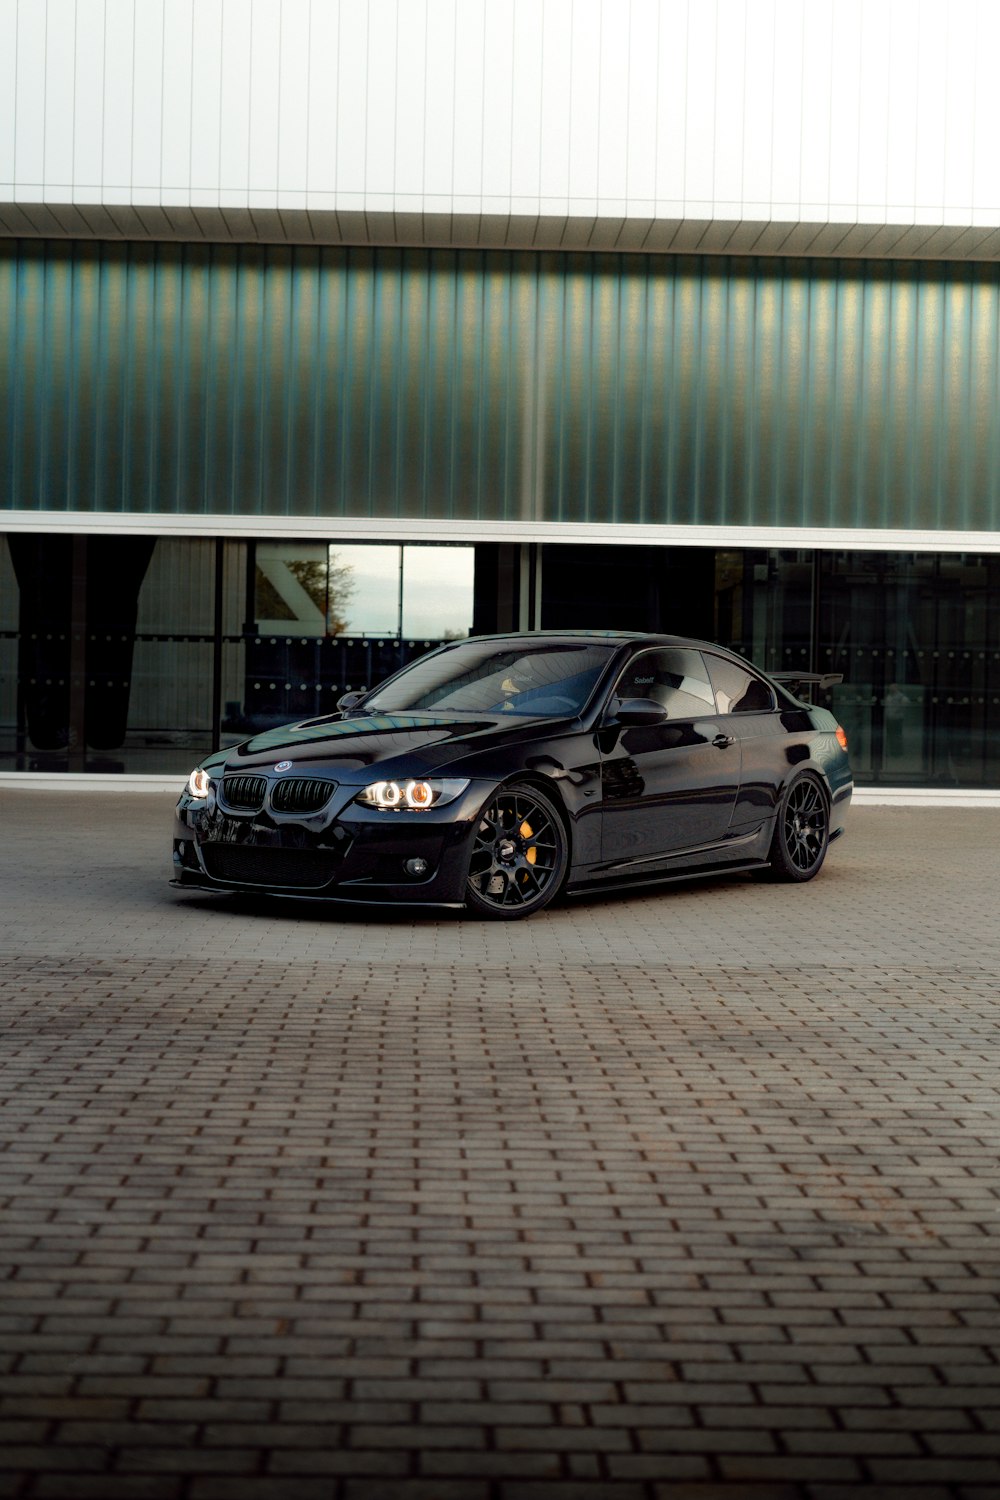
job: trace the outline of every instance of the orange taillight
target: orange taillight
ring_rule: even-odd
[[[842,749],[846,751],[848,748],[848,737],[843,727],[838,725],[835,732],[835,736]]]

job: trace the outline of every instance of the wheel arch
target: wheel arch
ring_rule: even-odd
[[[776,807],[779,807],[788,790],[796,780],[808,777],[818,783],[829,809],[832,804],[832,795],[828,780],[820,763],[811,758],[789,767],[788,774],[779,785]]]

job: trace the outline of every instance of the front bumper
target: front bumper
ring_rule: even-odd
[[[204,801],[183,794],[176,809],[173,845],[173,885],[190,889],[252,892],[327,900],[463,905],[469,856],[479,812],[493,785],[474,781],[457,800],[438,809],[379,811],[354,802],[359,786],[340,786],[324,809],[312,814],[281,814],[268,810],[253,812],[226,809],[212,792]],[[426,861],[426,874],[415,876],[406,872],[405,861],[416,858]]]

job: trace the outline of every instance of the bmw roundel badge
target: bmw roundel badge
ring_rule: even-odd
[[[274,767],[275,772],[283,772],[292,768],[292,762],[287,759],[276,764]]]

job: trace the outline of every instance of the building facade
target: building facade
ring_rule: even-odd
[[[331,710],[342,691],[375,681],[434,642],[472,631],[578,625],[679,631],[722,642],[772,669],[842,673],[827,698],[849,730],[858,782],[884,789],[982,793],[1000,787],[1000,176],[991,162],[1000,106],[987,72],[1000,16],[988,1],[958,5],[706,0],[143,0],[7,0],[0,15],[0,599],[0,773],[172,774],[260,726]]]

